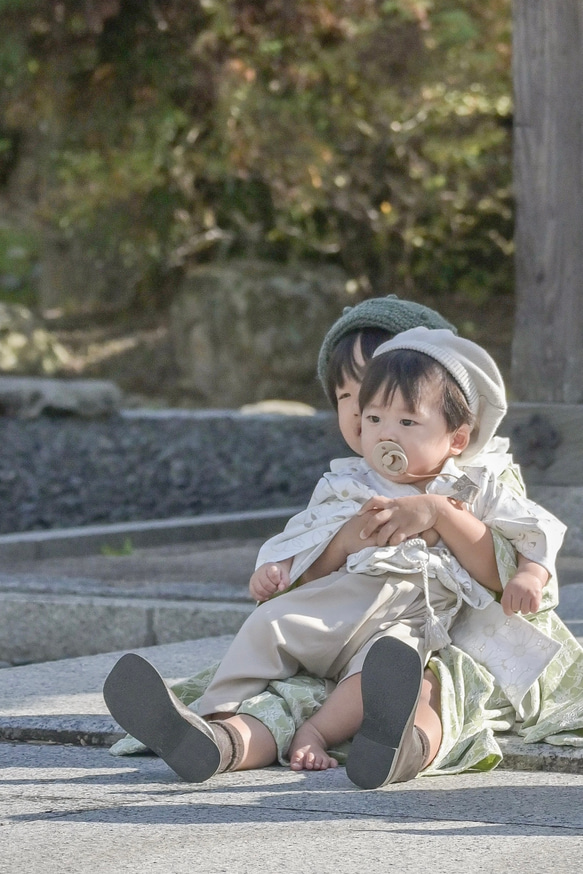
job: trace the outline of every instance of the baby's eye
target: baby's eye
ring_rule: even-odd
[[[380,421],[380,417],[376,415],[370,414],[366,416],[366,419],[373,424],[378,424]]]
[[[409,427],[415,424],[414,420],[410,419],[400,419],[400,424],[406,427]]]

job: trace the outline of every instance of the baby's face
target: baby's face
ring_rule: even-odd
[[[361,379],[357,379],[344,373],[344,383],[336,388],[337,411],[339,428],[345,441],[352,451],[358,455],[362,455],[361,436],[361,414],[358,399],[361,383]],[[360,339],[357,339],[353,348],[354,362],[360,372],[365,367],[365,361],[361,349]]]
[[[428,385],[423,398],[415,410],[410,409],[399,390],[396,391],[389,403],[385,403],[381,394],[376,395],[362,412],[361,439],[362,455],[373,468],[373,450],[380,441],[393,441],[403,448],[408,460],[407,473],[385,476],[395,482],[421,484],[422,477],[432,478],[440,471],[446,459],[462,452],[464,440],[460,440],[462,426],[455,432],[449,431],[441,409],[440,387]]]
[[[346,377],[342,386],[336,389],[338,423],[342,435],[346,443],[355,454],[362,455],[361,436],[361,414],[358,399],[361,382],[350,377]]]

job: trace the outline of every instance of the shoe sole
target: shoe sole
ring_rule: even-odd
[[[399,640],[391,637],[383,637],[373,644],[365,659],[361,675],[361,685],[363,704],[363,721],[359,731],[352,740],[346,766],[347,775],[354,784],[364,789],[374,789],[390,783],[398,761],[401,746],[412,730],[417,706],[421,692],[423,676],[423,664],[416,650]]]
[[[217,745],[211,736],[212,730],[202,719],[185,707],[168,687],[160,675],[150,663],[137,654],[130,653],[123,656],[116,664],[106,679],[103,690],[104,699],[111,714],[121,727],[165,761],[176,774],[188,782],[203,782],[211,777],[219,767],[220,755]]]

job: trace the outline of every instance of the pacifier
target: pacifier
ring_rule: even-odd
[[[372,453],[372,461],[375,468],[384,475],[394,476],[403,474],[407,471],[408,463],[407,457],[403,449],[396,443],[392,441],[382,441],[375,446]]]

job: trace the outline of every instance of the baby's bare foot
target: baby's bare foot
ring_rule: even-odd
[[[307,721],[297,730],[290,747],[289,755],[291,770],[324,770],[338,767],[338,761],[327,753],[325,740],[319,731]]]

